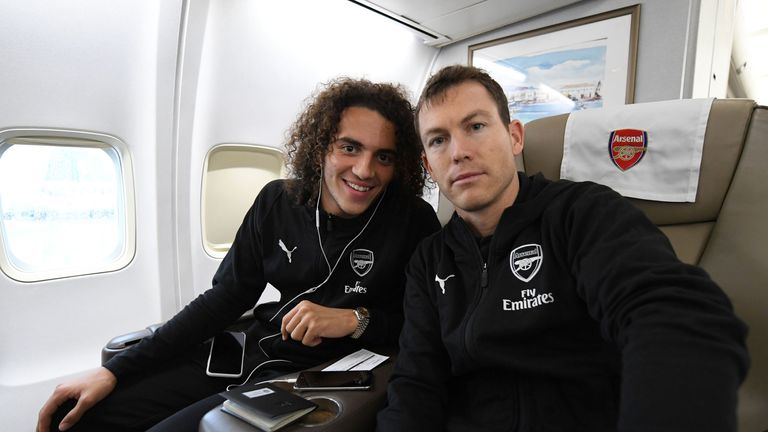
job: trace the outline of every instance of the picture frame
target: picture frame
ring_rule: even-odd
[[[640,6],[639,4],[468,46],[468,63],[485,70],[502,86],[507,96],[511,115],[524,123],[538,118],[585,109],[612,106],[633,103],[638,43]]]

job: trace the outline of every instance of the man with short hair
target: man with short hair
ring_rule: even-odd
[[[53,430],[101,431],[134,430],[197,431],[199,421],[205,413],[224,401],[218,394],[231,384],[260,381],[329,361],[362,348],[395,347],[402,323],[402,300],[405,266],[418,241],[440,228],[434,210],[420,198],[426,177],[420,162],[420,148],[413,124],[412,108],[400,86],[345,78],[332,81],[313,99],[292,126],[286,143],[293,179],[270,182],[258,195],[213,279],[213,287],[197,298],[148,338],[120,354],[86,377],[58,386],[39,414],[38,432]],[[255,321],[247,330],[245,373],[236,379],[206,376],[206,361],[211,343],[203,342],[229,326],[255,305],[268,282],[282,294],[279,301],[255,306]]]
[[[417,105],[416,118],[426,169],[457,209],[448,225],[420,244],[406,270],[405,321],[400,340],[401,349],[388,389],[388,405],[378,416],[379,431],[675,431],[736,431],[736,393],[747,371],[746,326],[734,316],[729,299],[701,268],[680,263],[666,238],[635,206],[609,188],[591,182],[549,181],[539,174],[531,177],[517,172],[514,157],[522,152],[524,132],[519,120],[510,120],[506,98],[499,84],[481,69],[459,65],[443,68],[429,80]]]

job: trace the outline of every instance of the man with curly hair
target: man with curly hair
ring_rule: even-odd
[[[83,378],[58,386],[41,411],[37,430],[141,430],[196,431],[201,416],[224,400],[217,394],[231,384],[261,381],[322,363],[364,348],[395,347],[402,324],[402,302],[405,264],[419,241],[441,227],[432,208],[420,197],[426,177],[420,162],[420,146],[414,129],[412,109],[401,86],[344,78],[331,81],[314,97],[290,129],[286,145],[292,178],[269,183],[259,194],[240,227],[231,248],[214,275],[212,288],[198,297],[152,335]],[[250,373],[236,379],[206,376],[206,364],[210,342],[205,341],[234,323],[256,304],[268,282],[280,292],[280,301],[257,305],[254,310],[255,322],[247,329],[245,371]]]

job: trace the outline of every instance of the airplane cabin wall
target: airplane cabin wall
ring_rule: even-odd
[[[163,178],[171,128],[178,33],[180,1],[128,0],[124,1],[70,0],[65,2],[4,0],[0,2],[1,53],[0,84],[3,102],[0,106],[0,129],[19,127],[59,128],[98,132],[116,136],[126,144],[133,161],[137,249],[133,260],[124,268],[114,272],[28,283],[17,282],[0,273],[0,341],[0,405],[4,414],[2,430],[33,430],[38,411],[56,383],[64,377],[99,365],[101,347],[113,336],[143,327],[160,319],[159,289],[166,278],[158,260],[172,246],[157,235],[166,223],[158,205],[158,198],[167,194],[167,185]]]
[[[281,147],[284,132],[299,112],[306,97],[321,83],[340,74],[403,83],[414,98],[438,50],[424,45],[420,39],[400,25],[344,0],[283,0],[276,2],[237,0],[112,0],[23,1],[0,0],[1,55],[0,84],[4,102],[0,107],[0,128],[33,127],[77,129],[114,135],[124,141],[132,157],[136,206],[136,252],[133,261],[120,271],[22,284],[0,273],[0,341],[0,405],[4,414],[3,430],[33,430],[39,409],[57,384],[99,364],[101,349],[110,338],[166,319],[207,288],[220,260],[209,257],[203,250],[200,223],[200,204],[203,162],[208,149],[219,143],[248,143]]]
[[[634,103],[686,98],[691,98],[693,82],[694,53],[699,15],[700,0],[673,1],[663,0],[594,0],[572,4],[564,8],[517,23],[444,47],[434,64],[434,71],[448,64],[468,62],[468,47],[471,45],[548,26],[629,6],[640,4],[639,35],[634,98]]]
[[[187,126],[192,126],[190,133],[189,149],[179,151],[179,193],[186,206],[179,214],[180,238],[189,239],[188,254],[180,260],[180,302],[185,304],[211,286],[211,279],[220,261],[207,255],[203,248],[200,217],[202,166],[207,152],[215,145],[223,143],[247,143],[282,148],[285,132],[301,110],[306,99],[319,88],[319,84],[342,75],[403,84],[414,100],[438,50],[427,46],[409,30],[396,23],[344,0],[323,1],[297,0],[273,2],[256,2],[247,0],[209,1],[201,52],[195,104],[192,121],[181,120]],[[275,299],[275,291],[266,298]]]

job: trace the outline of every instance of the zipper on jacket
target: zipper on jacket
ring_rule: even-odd
[[[463,343],[466,354],[472,359],[472,330],[476,310],[482,299],[488,285],[488,274],[487,261],[483,260],[482,255],[476,245],[476,249],[479,257],[482,264],[482,268],[480,276],[480,289],[478,294],[476,295],[468,315],[464,330],[464,339]],[[489,253],[488,258],[488,262],[490,260],[492,253]]]
[[[477,263],[482,265],[479,284],[479,289],[468,308],[466,318],[463,324],[463,338],[462,343],[465,353],[470,359],[472,358],[471,337],[471,329],[475,316],[475,312],[483,297],[488,284],[488,271],[487,262],[492,262],[493,250],[493,244],[495,239],[491,239],[487,259],[484,258],[479,246],[468,226],[461,218],[454,214],[454,216],[457,220],[457,239],[465,240],[467,245],[471,244],[476,252]]]

